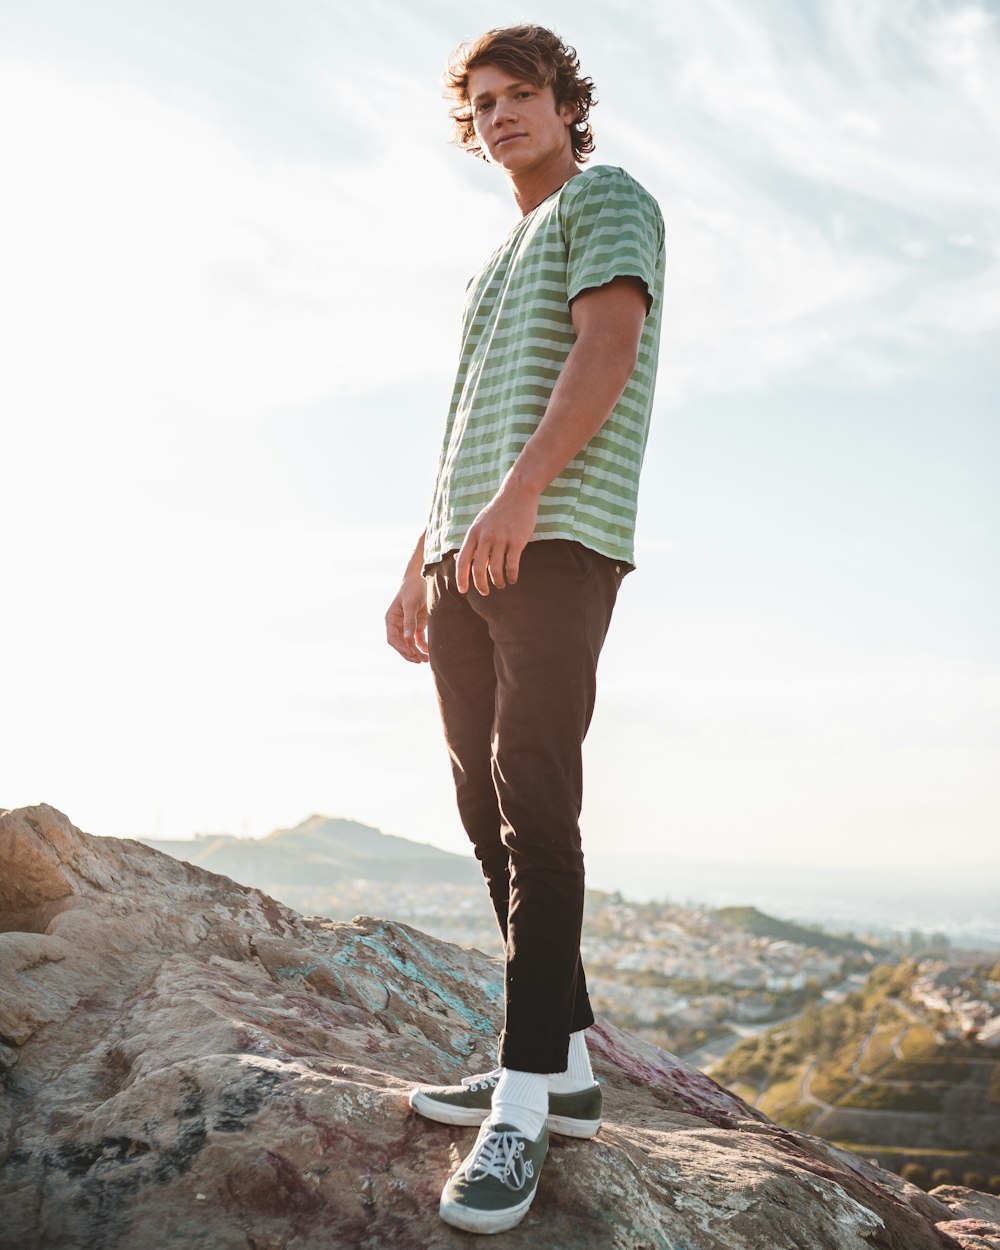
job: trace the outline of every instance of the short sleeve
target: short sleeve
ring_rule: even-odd
[[[662,214],[654,198],[623,170],[601,167],[570,181],[561,205],[562,226],[567,249],[567,298],[569,302],[583,290],[602,286],[620,276],[635,276],[642,280],[647,289],[647,315],[660,295],[657,282],[664,235]]]

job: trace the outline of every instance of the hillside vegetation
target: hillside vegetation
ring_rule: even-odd
[[[908,1000],[916,966],[907,964],[874,969],[862,990],[837,1003],[810,1004],[796,1020],[741,1042],[712,1069],[711,1075],[784,1126],[834,1140],[898,1170],[906,1164],[917,1165],[929,1176],[947,1169],[951,1179],[961,1184],[968,1173],[993,1178],[1000,1176],[1000,1063],[993,1052],[966,1040],[944,1040],[931,1020]]]
[[[830,935],[817,928],[804,926],[781,920],[760,911],[754,906],[729,906],[713,910],[713,914],[720,923],[729,928],[737,929],[759,936],[782,940],[839,954],[859,954],[872,949],[868,944],[852,938]]]

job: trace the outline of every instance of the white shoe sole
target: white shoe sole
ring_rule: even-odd
[[[414,1088],[408,1098],[410,1107],[420,1115],[439,1123],[458,1126],[479,1126],[489,1116],[490,1109],[465,1108],[439,1102],[419,1088]],[[601,1128],[602,1120],[584,1120],[550,1114],[547,1119],[548,1129],[555,1134],[581,1139],[593,1138]]]
[[[510,1230],[521,1222],[534,1200],[534,1190],[529,1197],[513,1207],[500,1211],[481,1210],[456,1203],[447,1202],[443,1194],[439,1206],[439,1213],[442,1220],[452,1226],[465,1231],[484,1234],[498,1233]]]
[[[561,1116],[549,1115],[547,1119],[548,1130],[559,1135],[582,1139],[593,1138],[601,1128],[602,1120],[598,1119],[588,1121]]]
[[[409,1094],[409,1104],[413,1110],[430,1119],[440,1123],[462,1126],[478,1126],[489,1116],[490,1109],[464,1108],[440,1102],[427,1095],[423,1090],[416,1088]]]

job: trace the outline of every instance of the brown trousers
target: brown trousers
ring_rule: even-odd
[[[531,541],[523,553],[518,583],[483,597],[472,586],[464,596],[455,587],[455,552],[424,569],[429,583],[429,653],[455,782],[459,814],[480,863],[505,943],[505,1021],[498,1054],[502,1066],[546,1074],[566,1069],[569,1035],[594,1023],[579,951],[584,899],[584,860],[578,823],[582,804],[582,746],[595,706],[597,664],[622,579],[631,566],[611,560],[572,540],[552,539]]]

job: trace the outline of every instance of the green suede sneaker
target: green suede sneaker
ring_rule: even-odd
[[[544,1125],[537,1140],[532,1140],[507,1123],[493,1124],[486,1122],[482,1126],[474,1147],[445,1185],[441,1197],[439,1211],[442,1219],[454,1227],[477,1233],[498,1233],[515,1227],[523,1218],[534,1199],[541,1167],[548,1149],[548,1131]]]
[[[408,1103],[418,1113],[437,1122],[453,1125],[468,1126],[481,1124],[490,1115],[492,1095],[501,1075],[501,1067],[488,1073],[467,1077],[457,1086],[422,1086],[411,1090]],[[566,1094],[550,1093],[547,1126],[552,1133],[578,1138],[592,1138],[601,1127],[602,1101],[601,1087],[596,1084],[585,1090]]]
[[[502,1069],[497,1068],[488,1073],[467,1077],[458,1086],[418,1087],[412,1090],[409,1096],[409,1105],[421,1115],[441,1123],[464,1126],[479,1125],[490,1115],[492,1095],[501,1075]]]

